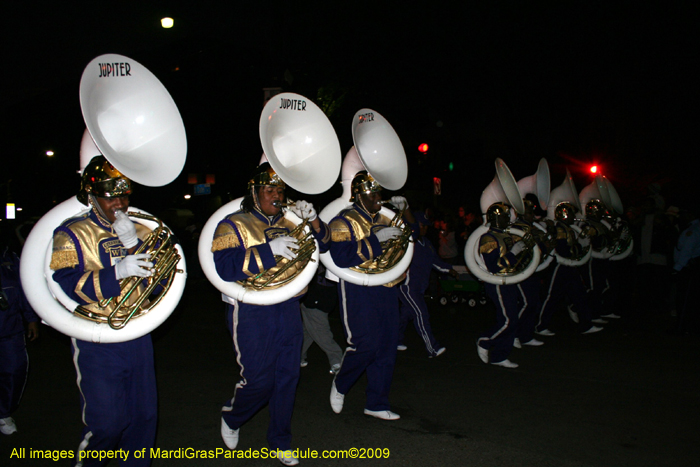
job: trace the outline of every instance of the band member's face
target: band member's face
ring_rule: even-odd
[[[102,211],[110,222],[112,223],[116,220],[115,213],[118,210],[126,213],[129,205],[129,196],[122,196],[124,197],[109,198],[95,197],[96,200],[100,207]]]
[[[369,213],[374,214],[380,210],[382,206],[381,202],[382,198],[381,192],[372,192],[368,194],[362,193],[358,194],[363,205]]]
[[[274,201],[283,202],[284,200],[284,188],[267,185],[260,188],[258,192],[258,198],[260,203],[260,207],[263,213],[268,216],[275,216],[280,212],[280,208],[273,205]]]

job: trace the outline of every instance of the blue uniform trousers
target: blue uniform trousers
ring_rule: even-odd
[[[585,284],[588,289],[592,318],[600,318],[601,315],[615,312],[616,291],[611,291],[609,279],[613,264],[608,259],[591,259],[587,267],[584,271],[583,278]]]
[[[235,305],[227,305],[227,327],[232,336],[234,348],[241,371],[241,380],[237,383],[233,398],[226,402],[222,410],[222,417],[230,429],[238,429],[264,407],[269,404],[270,419],[267,436],[270,449],[290,450],[291,441],[291,423],[297,386],[300,373],[301,349],[303,338],[303,327],[300,312],[300,304],[296,298],[275,305],[261,306],[239,303]]]
[[[365,408],[374,411],[390,410],[389,397],[397,351],[399,322],[399,310],[398,287],[386,287],[380,286],[370,287],[360,286],[341,280],[338,284],[341,316],[344,326],[344,331],[348,345],[345,351],[341,368],[335,379],[336,388],[339,393],[346,394],[366,370],[367,376],[366,403]]]
[[[0,418],[7,418],[18,408],[27,379],[28,365],[28,357],[26,349],[24,333],[20,332],[9,336],[0,338]]]
[[[418,290],[403,283],[400,287],[399,299],[400,297],[400,310],[399,343],[403,343],[403,338],[408,321],[412,320],[416,331],[423,340],[427,351],[430,356],[435,356],[441,346],[434,337],[430,322],[430,317],[424,296],[424,290]]]
[[[496,325],[478,339],[477,345],[485,349],[489,350],[489,358],[491,363],[497,363],[507,359],[512,350],[517,327],[519,310],[518,303],[520,292],[516,285],[508,285],[504,286],[484,283],[485,290],[495,305],[496,311]]]
[[[121,343],[102,344],[72,339],[72,351],[81,397],[82,416],[85,426],[79,451],[122,449],[129,452],[128,460],[120,462],[121,466],[150,466],[150,448],[154,447],[157,422],[157,395],[152,343],[150,334],[134,340]],[[107,464],[108,459],[100,460],[84,459],[80,465],[99,466]],[[137,459],[133,452],[146,448],[146,457]]]
[[[582,332],[591,328],[591,312],[589,304],[589,299],[578,268],[557,264],[554,269],[550,282],[549,287],[540,312],[538,322],[536,326],[537,331],[548,329],[553,314],[566,294],[570,301],[574,304],[579,320],[579,330]]]
[[[536,322],[538,316],[541,308],[541,273],[536,273],[516,285],[520,293],[519,303],[520,302],[517,328],[515,336],[523,343],[528,342],[533,339]]]

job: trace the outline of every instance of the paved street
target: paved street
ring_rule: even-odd
[[[304,460],[301,465],[359,465],[368,462],[376,465],[427,466],[431,465],[548,467],[695,466],[700,455],[700,357],[698,335],[675,336],[664,332],[670,323],[663,315],[639,317],[627,309],[625,318],[608,324],[603,332],[585,336],[575,334],[573,324],[564,313],[558,313],[551,328],[558,333],[541,347],[515,350],[510,358],[521,366],[513,371],[483,364],[476,355],[474,340],[493,320],[491,304],[473,309],[464,304],[444,306],[430,302],[434,332],[449,351],[439,358],[429,360],[412,326],[407,330],[407,351],[399,352],[391,397],[394,410],[403,417],[397,422],[384,422],[363,415],[365,380],[361,380],[347,396],[343,413],[335,415],[327,402],[332,379],[325,356],[317,346],[309,351],[309,365],[302,370],[293,422],[293,447],[305,450],[388,448],[389,459]],[[157,448],[172,450],[180,449],[211,450],[225,447],[219,436],[219,408],[232,394],[238,373],[218,293],[207,281],[190,281],[180,305],[166,323],[154,333],[160,408]],[[20,432],[0,438],[0,466],[37,466],[68,465],[66,461],[9,458],[14,448],[38,450],[76,450],[81,428],[77,390],[68,339],[44,327],[40,340],[29,346],[31,373],[20,409],[14,415]],[[260,450],[266,447],[267,412],[266,408],[241,429],[240,450]],[[159,459],[153,466],[280,465],[273,459],[230,460],[223,459]],[[342,335],[338,315],[330,316],[338,341]]]

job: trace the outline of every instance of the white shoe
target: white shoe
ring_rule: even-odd
[[[221,420],[221,435],[223,440],[225,444],[230,450],[234,450],[237,446],[239,439],[239,429],[230,429],[222,417]]]
[[[520,342],[519,338],[515,338],[513,343],[513,347],[518,349],[522,348],[521,342]]]
[[[483,348],[477,343],[477,349],[479,357],[484,363],[488,363],[488,350]]]
[[[591,322],[597,324],[606,324],[609,322],[601,318],[595,318],[597,319],[592,319]]]
[[[446,352],[446,348],[444,347],[440,347],[442,348],[438,349],[435,355],[430,355],[429,358],[432,358],[437,357],[445,353]]]
[[[397,350],[399,351],[403,351],[407,350],[407,346],[402,344],[401,345],[397,345]]]
[[[304,359],[305,360],[301,360],[300,365],[301,368],[303,368],[307,366],[308,366],[308,361]]]
[[[283,465],[290,466],[294,466],[299,464],[299,460],[295,457],[293,455],[293,451],[289,450],[288,450],[278,454],[278,459]]]
[[[342,366],[338,363],[334,364],[333,364],[330,369],[330,374],[335,375],[338,373],[341,367]]]
[[[591,326],[592,327],[582,333],[583,334],[590,334],[598,332],[603,330],[603,327]]]
[[[0,419],[0,432],[5,435],[10,435],[18,431],[14,419],[11,417],[7,417]]]
[[[618,315],[614,313],[610,313],[610,314],[600,316],[603,318],[615,319],[619,319],[622,318]]]
[[[544,342],[538,340],[533,338],[529,341],[522,344],[522,345],[533,346],[539,346],[544,345]]]
[[[568,313],[573,322],[577,324],[579,323],[579,319],[577,314],[573,309],[573,305],[568,305],[567,310],[568,308]]]
[[[333,381],[330,396],[330,402],[332,409],[335,413],[340,413],[342,410],[344,402],[344,395],[338,392],[336,388],[335,382]]]
[[[544,336],[554,336],[555,334],[555,333],[547,329],[545,329],[541,331],[535,331],[536,334]]]
[[[517,368],[519,365],[507,359],[500,362],[494,362],[490,363],[493,365],[500,366],[506,368]]]
[[[400,419],[400,415],[397,414],[389,410],[376,411],[372,411],[364,408],[364,414],[380,419],[385,420],[396,420]]]

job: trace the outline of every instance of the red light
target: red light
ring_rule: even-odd
[[[423,143],[418,146],[418,148],[419,152],[424,153],[424,154],[428,152],[429,147],[428,144],[424,143]]]
[[[590,172],[594,174],[597,173],[598,168],[596,167],[598,166],[594,165],[590,167]]]

